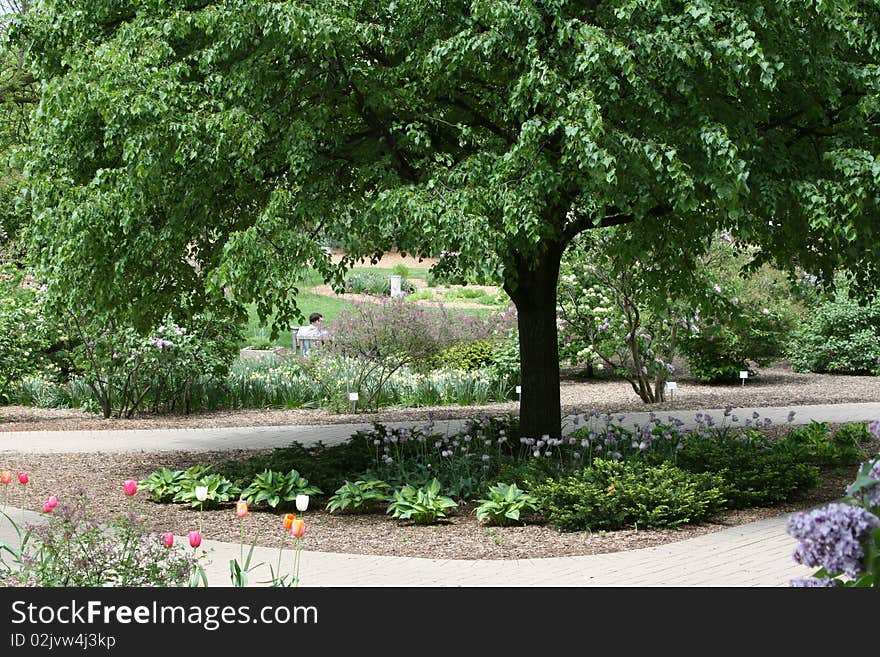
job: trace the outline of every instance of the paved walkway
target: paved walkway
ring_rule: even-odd
[[[303,550],[300,569],[302,586],[323,587],[484,587],[542,586],[561,587],[785,587],[791,578],[809,575],[813,569],[796,565],[791,557],[796,542],[785,533],[787,514],[662,546],[601,555],[515,560],[443,560],[330,553]],[[327,425],[220,429],[59,432],[0,432],[0,452],[47,452],[207,450],[286,446],[295,440],[305,443],[321,440],[328,444],[344,440],[356,430],[370,425]],[[777,424],[786,422],[790,410],[797,411],[792,424],[809,424],[812,420],[829,422],[868,421],[880,418],[880,403],[865,403],[734,410],[741,423],[755,412]],[[205,540],[202,545],[211,552],[207,571],[210,586],[229,586],[228,562],[239,555],[240,545]],[[278,548],[259,547],[254,550],[254,562],[263,564],[251,574],[251,585],[258,586],[268,578],[269,565],[277,566]],[[658,414],[662,421],[671,415],[694,427],[694,410]],[[17,539],[8,521],[0,516],[0,539],[12,543]],[[628,413],[622,424],[646,424],[649,420],[648,413]],[[15,521],[30,521],[40,516],[11,508],[6,510]],[[281,572],[289,572],[294,553],[287,549],[282,556]],[[456,430],[458,421],[437,422],[434,430]],[[724,409],[702,410],[720,423]],[[408,422],[395,424],[417,426],[424,423]]]

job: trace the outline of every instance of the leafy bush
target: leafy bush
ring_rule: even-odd
[[[521,490],[514,484],[499,483],[489,487],[488,497],[479,500],[479,504],[475,510],[478,520],[482,522],[487,521],[489,525],[507,526],[517,524],[521,521],[521,514],[531,514],[537,511],[537,499],[531,495]]]
[[[702,435],[698,433],[689,434],[677,456],[676,465],[694,473],[718,473],[724,480],[724,494],[732,508],[744,508],[754,506],[771,506],[788,500],[816,486],[819,480],[819,472],[816,466],[803,462],[803,454],[798,451],[788,449],[783,442],[775,443],[754,430],[737,435]]]
[[[457,508],[457,504],[450,498],[440,494],[440,482],[434,478],[426,487],[417,488],[407,485],[401,489],[394,491],[392,500],[385,511],[394,517],[406,520],[411,520],[417,524],[431,524],[442,518],[446,518],[448,509]]]
[[[794,371],[824,372],[846,374],[868,374],[876,371],[880,354],[880,298],[875,298],[867,304],[861,305],[847,296],[846,286],[842,285],[831,299],[824,300],[811,313],[809,317],[795,333],[786,352]]]
[[[828,423],[812,421],[809,425],[795,428],[780,439],[780,446],[791,450],[800,455],[801,460],[821,465],[856,465],[867,456],[859,446],[860,442],[867,442],[869,436],[866,424],[853,423],[842,425],[833,436]]]
[[[24,586],[55,587],[103,587],[182,586],[188,584],[197,564],[196,553],[177,547],[167,548],[163,546],[158,533],[149,530],[133,515],[115,519],[107,528],[99,523],[92,512],[87,493],[81,492],[75,500],[59,502],[47,522],[29,526],[20,552],[14,553],[15,567],[3,563],[6,576],[16,578]]]
[[[303,478],[296,470],[291,470],[286,474],[278,471],[266,470],[256,476],[252,482],[241,493],[241,498],[251,504],[258,504],[265,501],[272,508],[295,501],[297,495],[318,495],[323,492],[315,486],[310,486],[307,479]]]
[[[378,480],[358,480],[353,482],[347,481],[339,488],[335,492],[326,505],[327,510],[331,512],[338,511],[367,512],[372,510],[379,505],[386,503],[391,499],[390,492],[391,488],[386,482]]]
[[[551,478],[535,485],[532,492],[543,515],[562,531],[618,529],[633,525],[646,528],[675,527],[687,523],[698,522],[719,512],[724,508],[723,479],[717,474],[687,472],[667,463],[658,466],[596,459],[590,467],[570,476],[558,479]]]
[[[484,366],[493,364],[492,356],[494,341],[486,339],[474,341],[456,343],[445,349],[436,355],[433,361],[434,368],[447,367],[463,370],[474,370]]]

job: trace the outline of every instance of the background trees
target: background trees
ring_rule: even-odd
[[[628,222],[637,226],[630,249],[650,248],[668,268],[687,272],[720,227],[754,248],[755,260],[801,266],[825,279],[841,264],[858,271],[859,284],[872,284],[880,251],[877,238],[877,31],[880,18],[875,2],[692,2],[416,1],[400,6],[377,2],[191,2],[48,0],[29,13],[16,35],[30,50],[30,60],[42,91],[25,168],[34,219],[29,231],[32,254],[53,295],[97,315],[111,312],[145,328],[169,311],[256,301],[264,317],[276,311],[279,328],[295,314],[293,271],[308,265],[338,283],[346,263],[335,269],[320,248],[322,238],[346,244],[354,258],[396,246],[421,255],[446,254],[444,266],[500,280],[518,308],[522,379],[521,430],[527,435],[560,434],[555,289],[563,250],[580,232]]]

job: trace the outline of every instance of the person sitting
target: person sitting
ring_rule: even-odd
[[[320,344],[327,338],[328,332],[320,326],[323,319],[323,315],[316,312],[309,316],[310,325],[300,327],[297,331],[295,339],[297,350],[302,349],[302,356],[306,356],[308,352],[311,348]]]

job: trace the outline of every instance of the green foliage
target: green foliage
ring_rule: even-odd
[[[488,497],[479,500],[479,504],[474,511],[479,521],[492,525],[503,526],[515,525],[521,523],[521,516],[537,512],[537,499],[531,495],[519,489],[516,484],[498,483],[489,487],[488,492]]]
[[[793,429],[780,439],[780,446],[798,454],[801,460],[823,466],[852,465],[857,464],[866,457],[866,452],[858,445],[866,443],[871,439],[865,423],[850,423],[842,425],[833,435],[827,422],[818,422],[814,420],[810,424]]]
[[[241,498],[254,505],[264,502],[273,508],[286,505],[294,501],[298,494],[317,495],[322,493],[321,489],[309,484],[308,480],[300,475],[298,471],[293,469],[286,473],[267,469],[255,476],[253,481],[241,491]]]
[[[814,465],[803,462],[803,455],[797,450],[788,449],[784,442],[775,443],[759,432],[752,431],[737,435],[717,436],[695,433],[689,434],[678,454],[676,466],[697,473],[709,472],[720,474],[724,482],[723,493],[732,508],[744,508],[754,506],[771,506],[790,499],[815,487],[819,481],[819,469]]]
[[[590,467],[570,476],[557,479],[550,478],[534,486],[532,493],[537,499],[541,513],[562,531],[617,529],[635,525],[640,528],[674,527],[708,518],[722,510],[725,502],[722,477],[711,473],[698,474],[679,469],[668,463],[652,466],[639,463],[619,462],[596,459]]]
[[[847,286],[841,282],[841,286],[832,298],[821,301],[793,336],[787,355],[795,371],[825,372],[847,374],[865,374],[877,372],[880,367],[880,298],[876,297],[866,303],[861,304],[847,296]]]
[[[238,499],[241,492],[240,488],[223,476],[215,472],[196,477],[185,477],[180,485],[180,489],[173,498],[173,502],[188,503],[194,508],[210,508],[215,507],[224,502]],[[208,489],[206,498],[204,502],[197,500],[195,490],[196,486],[204,486]]]
[[[391,499],[390,493],[391,489],[390,485],[383,481],[377,480],[358,480],[353,482],[345,481],[330,498],[326,506],[327,510],[331,512],[337,511],[368,512],[385,503]]]
[[[407,485],[400,489],[393,492],[392,500],[385,511],[395,518],[412,521],[417,524],[433,524],[439,519],[447,517],[447,510],[457,508],[457,504],[451,498],[441,495],[441,489],[439,481],[435,478],[425,487],[417,488]]]
[[[132,325],[149,326],[179,305],[181,292],[192,293],[195,312],[219,302],[228,290],[230,304],[256,303],[260,316],[285,331],[297,313],[297,276],[290,263],[306,263],[341,287],[343,272],[362,255],[378,255],[391,247],[452,262],[447,269],[504,281],[524,321],[551,334],[524,338],[522,418],[527,433],[560,435],[556,385],[541,397],[528,391],[557,375],[554,303],[531,304],[530,300],[551,298],[560,254],[573,235],[616,222],[638,226],[634,247],[657,246],[658,277],[681,272],[715,230],[724,228],[760,249],[759,257],[825,274],[841,264],[850,266],[867,286],[876,282],[880,248],[876,235],[876,153],[880,150],[873,112],[878,19],[873,4],[704,0],[686,9],[671,3],[476,3],[454,0],[440,12],[434,3],[417,3],[400,12],[372,3],[313,2],[307,5],[223,1],[181,9],[175,2],[96,11],[90,2],[44,3],[11,30],[13,48],[25,52],[40,96],[22,161],[33,220],[28,226],[29,251],[54,295],[78,306],[140,319]],[[336,265],[322,246],[342,243],[351,257]]]
[[[392,269],[392,273],[400,276],[405,280],[410,274],[410,270],[408,266],[403,263],[397,263]]]
[[[151,500],[158,503],[165,503],[172,502],[174,498],[181,490],[185,481],[189,480],[187,475],[181,470],[172,470],[166,467],[164,467],[159,470],[155,471],[138,483],[138,490],[146,490]]]
[[[46,522],[29,527],[24,539],[25,547],[17,556],[17,567],[3,574],[15,577],[25,586],[52,587],[106,587],[185,586],[198,564],[195,554],[178,546],[167,548],[163,546],[157,533],[131,517],[116,518],[106,526],[97,521],[91,509],[87,493],[83,492],[74,501],[61,500]]]
[[[390,295],[391,291],[390,277],[381,273],[367,272],[353,272],[346,277],[346,291],[353,293],[386,296]],[[401,280],[401,291],[409,294],[416,291],[415,285],[404,277]]]
[[[445,349],[436,355],[433,360],[434,367],[448,367],[463,370],[474,370],[478,368],[493,364],[492,357],[494,342],[489,339],[456,343]]]

